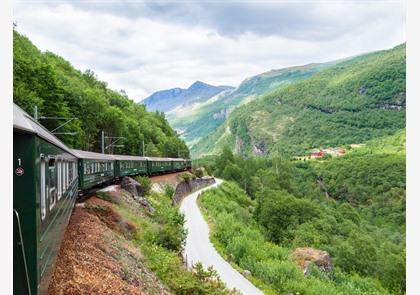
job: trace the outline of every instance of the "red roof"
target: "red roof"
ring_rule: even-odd
[[[320,157],[324,156],[324,152],[322,151],[315,151],[317,152],[313,152],[312,151],[311,156],[316,157]]]

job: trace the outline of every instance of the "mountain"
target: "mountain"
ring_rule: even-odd
[[[179,151],[180,155],[188,158],[189,152],[187,147],[170,126],[162,114],[147,112],[143,106],[135,103],[124,94],[107,88],[107,83],[97,79],[93,71],[89,70],[82,72],[74,68],[70,62],[51,52],[42,52],[26,37],[14,30],[13,35],[13,101],[28,113],[33,115],[35,106],[38,107],[39,117],[52,117],[75,118],[58,130],[61,134],[56,135],[70,147],[94,151],[101,151],[101,131],[104,131],[106,136],[113,137],[122,137],[118,142],[118,147],[106,149],[106,152],[136,155],[142,154],[140,148],[144,142],[146,155],[176,157]],[[54,119],[45,120],[41,118],[39,122],[51,131],[67,121]],[[109,146],[111,142],[107,140],[105,144]],[[73,133],[75,136],[62,133]]]
[[[218,153],[226,146],[238,153],[246,155],[262,155],[277,154],[300,155],[306,154],[313,148],[334,147],[347,144],[362,143],[373,138],[389,135],[400,129],[405,127],[406,75],[405,65],[406,59],[404,43],[392,49],[370,53],[345,60],[308,78],[271,92],[262,98],[240,107],[233,111],[226,122],[192,147],[193,156]]]
[[[166,112],[170,111],[175,108],[181,106],[187,106],[193,102],[204,101],[216,95],[221,92],[227,90],[234,88],[230,86],[214,86],[204,83],[200,81],[195,81],[188,89],[176,88],[165,90],[158,91],[154,93],[150,96],[144,99],[141,103],[145,105],[148,111],[153,111],[157,110],[162,112]]]
[[[320,65],[315,63],[302,66],[298,66],[269,71],[246,79],[233,91],[229,89],[220,93],[205,101],[196,101],[191,104],[180,106],[171,110],[167,114],[168,120],[175,129],[181,133],[183,139],[191,146],[202,138],[206,136],[213,131],[225,121],[228,116],[236,107],[247,103],[268,92],[285,86],[296,81],[309,77],[318,72],[335,64],[337,62],[321,63]]]

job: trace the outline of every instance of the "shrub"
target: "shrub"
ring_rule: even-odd
[[[143,190],[145,195],[149,195],[151,190],[152,184],[150,178],[146,176],[137,176],[135,179],[140,185]]]
[[[193,172],[195,176],[199,178],[203,177],[205,173],[204,172],[204,168],[200,167],[198,167],[194,169]]]
[[[180,173],[178,176],[181,180],[185,181],[189,181],[196,178],[195,175],[192,174],[187,172],[182,172],[184,173]]]
[[[173,188],[174,187],[168,184],[166,184],[164,188],[165,195],[169,197],[170,198],[172,198],[173,194],[174,196],[175,189]]]

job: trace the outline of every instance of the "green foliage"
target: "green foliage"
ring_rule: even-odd
[[[172,198],[173,194],[174,196],[175,191],[174,187],[172,185],[166,184],[165,183],[164,191],[165,195],[170,198]]]
[[[205,174],[205,168],[201,167],[198,167],[193,169],[193,173],[196,177],[200,178],[204,176]]]
[[[265,190],[261,192],[258,198],[258,205],[255,213],[257,221],[266,228],[272,241],[280,243],[291,238],[291,232],[301,224],[306,222],[310,222],[314,219],[320,217],[320,208],[314,204],[309,200],[296,198],[286,192],[282,191]]]
[[[252,274],[252,279],[257,281],[263,290],[273,290],[279,294],[374,294],[389,294],[375,278],[344,272],[336,264],[331,278],[313,267],[309,276],[305,277],[302,271],[290,258],[291,249],[271,241],[265,236],[265,231],[253,217],[258,210],[254,212],[256,206],[259,206],[260,199],[252,200],[235,184],[229,182],[216,189],[211,190],[202,194],[201,203],[212,221],[212,239],[221,253],[227,257],[228,253],[233,258],[233,262],[241,268],[249,270]],[[300,199],[290,200],[292,205],[287,204],[285,199],[293,197],[285,193],[283,204],[299,213],[302,209],[304,216],[314,219],[321,214],[321,209],[307,202],[311,209],[303,208],[306,203],[300,203]],[[288,212],[284,211],[278,212],[271,212],[267,214],[281,215]],[[360,250],[371,250],[367,244]],[[292,213],[288,217],[292,220]],[[366,255],[373,254],[367,251]],[[274,227],[279,226],[272,223]],[[362,256],[361,261],[366,258]]]
[[[405,78],[406,74],[405,67],[406,60],[405,51],[405,43],[392,49],[368,54],[345,60],[308,78],[274,90],[263,97],[242,106],[233,111],[223,125],[202,139],[192,147],[192,153],[196,156],[204,154],[219,154],[223,147],[227,146],[238,153],[246,155],[306,155],[313,148],[335,147],[348,144],[362,143],[374,138],[390,135],[405,127],[405,103],[406,97]]]
[[[183,172],[178,175],[178,177],[183,181],[187,181],[187,182],[191,180],[196,178],[195,175],[192,174],[188,172]]]
[[[246,79],[241,83],[237,89],[219,94],[219,99],[213,100],[199,101],[194,103],[194,108],[190,108],[190,106],[182,107],[168,114],[168,120],[174,128],[183,130],[183,137],[191,147],[198,140],[206,136],[217,128],[226,120],[225,113],[239,106],[243,103],[254,99],[277,88],[285,87],[290,84],[308,77],[322,70],[331,66],[336,62],[318,64],[314,63],[302,66],[292,67],[269,71]]]
[[[138,176],[134,178],[140,185],[143,190],[143,191],[145,195],[149,195],[151,191],[152,185],[152,183],[149,177],[145,176]]]
[[[186,234],[183,225],[185,221],[183,215],[179,213],[178,209],[172,206],[171,200],[158,194],[151,194],[148,199],[156,210],[153,214],[142,215],[139,211],[137,203],[122,202],[118,204],[118,210],[121,215],[135,225],[137,229],[134,235],[134,243],[141,248],[142,253],[144,256],[144,262],[149,269],[154,272],[157,276],[170,290],[172,294],[182,295],[199,294],[199,295],[236,294],[227,289],[223,283],[218,279],[217,275],[213,269],[205,269],[200,265],[195,265],[191,271],[187,270],[184,265],[181,257],[180,252],[185,242]]]
[[[404,294],[405,290],[405,130],[400,130],[393,135],[368,141],[365,146],[351,149],[343,156],[311,161],[292,161],[285,158],[252,158],[244,159],[225,150],[221,156],[201,159],[198,163],[209,165],[216,176],[225,177],[236,182],[247,194],[230,184],[224,186],[203,196],[203,204],[216,224],[213,236],[225,251],[234,255],[236,264],[247,269],[271,286],[275,286],[275,279],[269,279],[273,274],[259,273],[263,267],[252,259],[263,256],[259,252],[272,253],[263,246],[266,240],[287,252],[299,247],[311,247],[327,251],[331,256],[334,266],[333,283],[318,276],[316,281],[306,280],[301,286],[292,284],[293,279],[289,280],[295,291],[318,290],[318,294],[340,293],[349,294],[365,294],[386,293],[383,288],[393,294]],[[330,288],[330,284],[334,285],[333,292]],[[256,251],[248,255],[252,248]],[[253,240],[259,245],[254,247]]]
[[[134,155],[142,154],[141,148],[144,141],[146,148],[146,156],[156,156],[177,157],[179,148],[181,157],[189,157],[189,151],[185,144],[170,127],[163,114],[158,112],[152,113],[147,112],[144,107],[130,100],[123,91],[118,92],[108,89],[106,83],[98,80],[93,71],[87,70],[83,73],[76,69],[66,60],[50,52],[42,53],[25,37],[14,30],[13,44],[14,48],[14,71],[13,75],[14,83],[13,96],[14,102],[31,115],[35,113],[33,108],[38,107],[40,117],[52,117],[77,118],[59,130],[61,132],[76,132],[77,136],[56,135],[70,147],[93,151],[101,151],[101,131],[103,130],[107,136],[114,136],[125,137],[117,143],[124,146],[112,148],[106,152]],[[48,120],[40,118],[40,123],[50,130],[54,129],[66,121],[62,120]]]

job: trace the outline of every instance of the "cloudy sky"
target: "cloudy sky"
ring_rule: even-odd
[[[388,0],[354,0],[350,1],[326,0],[290,0],[264,1],[230,0],[196,1],[190,0],[178,1],[84,0],[62,1],[23,0],[14,2],[14,20],[17,24],[17,30],[29,37],[38,48],[51,51],[67,59],[79,70],[91,69],[114,90],[124,89],[133,100],[139,101],[157,90],[178,87],[185,88],[197,80],[216,85],[229,85],[236,86],[245,78],[272,69],[315,62],[323,62],[375,50],[390,48],[405,41],[405,2]]]

